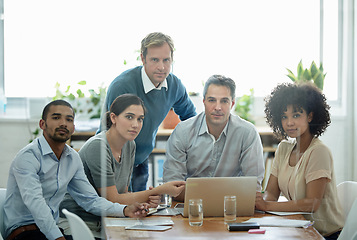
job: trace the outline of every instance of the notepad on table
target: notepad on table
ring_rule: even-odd
[[[313,214],[310,212],[286,212],[270,211],[266,211],[266,213],[268,213],[280,216],[296,215],[297,214]]]
[[[256,222],[260,224],[260,226],[273,227],[303,227],[305,228],[310,226],[314,223],[310,222],[312,221],[304,220],[287,219],[276,217],[264,217],[260,218],[252,218],[244,222]]]

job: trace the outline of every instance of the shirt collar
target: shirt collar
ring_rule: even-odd
[[[199,130],[199,135],[204,135],[202,134],[206,133],[210,134],[208,128],[206,120],[206,115],[204,115],[203,119],[202,117],[202,122],[201,126]],[[226,124],[221,134],[219,135],[221,136],[223,132],[225,136],[227,135],[227,131],[229,122],[230,120],[230,116],[229,119]]]
[[[152,90],[161,90],[162,87],[165,87],[167,92],[168,89],[167,82],[167,79],[166,79],[161,83],[160,83],[158,87],[155,87],[155,86],[151,81],[147,75],[145,69],[144,65],[141,70],[142,76],[142,80],[144,88],[145,94],[146,94]]]
[[[43,135],[42,134],[39,138],[39,142],[41,150],[43,155],[54,154],[53,150],[52,149]],[[62,155],[62,156],[66,156],[70,154],[69,148],[66,144],[63,150]]]
[[[50,146],[47,141],[43,135],[42,134],[39,138],[39,142],[41,150],[42,150],[42,154],[45,155],[47,155],[53,152]]]

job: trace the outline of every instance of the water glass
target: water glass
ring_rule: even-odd
[[[235,222],[236,220],[236,196],[225,196],[224,199],[224,220],[226,224],[229,223]]]
[[[165,207],[163,208],[171,207],[172,203],[172,197],[170,195],[166,194],[162,194],[161,196],[160,207]]]
[[[189,222],[190,226],[202,226],[203,222],[203,212],[202,199],[190,199],[189,202],[189,210],[188,208],[189,216]]]

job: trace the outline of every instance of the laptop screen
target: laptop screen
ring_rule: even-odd
[[[204,217],[212,216],[218,217],[224,216],[224,196],[229,195],[235,195],[237,200],[237,216],[252,216],[254,212],[257,181],[257,177],[249,177],[244,176],[240,177],[215,177],[193,178],[188,178],[186,181],[184,210],[184,217],[188,217],[188,203],[189,199],[194,199],[201,198],[203,203]]]

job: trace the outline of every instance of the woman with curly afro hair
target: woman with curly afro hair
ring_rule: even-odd
[[[331,152],[318,138],[330,124],[329,106],[324,95],[318,88],[310,84],[291,84],[285,83],[277,86],[265,100],[265,108],[266,120],[277,137],[282,140],[277,148],[270,177],[264,193],[257,193],[256,200],[256,208],[265,211],[275,211],[310,212],[304,216],[309,220],[314,221],[314,227],[327,239],[336,239],[344,224],[343,211],[338,199]],[[289,200],[281,203],[277,201],[281,193]]]

